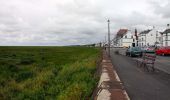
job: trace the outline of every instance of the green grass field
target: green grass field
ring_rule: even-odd
[[[21,100],[25,99],[30,100],[80,100],[87,99],[91,94],[98,81],[98,78],[94,76],[96,69],[96,61],[100,56],[100,49],[96,48],[78,47],[0,47],[0,100],[7,100],[11,99],[16,100]]]

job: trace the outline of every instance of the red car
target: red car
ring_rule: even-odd
[[[170,46],[166,46],[168,47],[161,47],[156,50],[156,54],[159,55],[170,55]]]

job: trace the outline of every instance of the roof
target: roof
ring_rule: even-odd
[[[149,30],[145,30],[139,33],[140,34],[147,34],[152,30],[147,29]]]
[[[128,29],[121,29],[117,32],[117,36],[121,36],[125,35],[128,31]]]
[[[163,34],[170,33],[170,29],[166,29],[163,33]]]

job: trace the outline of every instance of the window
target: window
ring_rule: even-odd
[[[152,34],[151,35],[152,37]]]
[[[159,37],[159,41],[161,41],[161,37]]]
[[[133,36],[130,37],[133,38]]]
[[[142,40],[143,42],[143,37]]]
[[[127,38],[127,35],[124,37]]]

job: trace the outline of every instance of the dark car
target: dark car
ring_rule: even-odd
[[[126,52],[126,56],[132,56],[130,57],[137,56],[142,56],[142,51],[140,47],[132,47],[128,48]]]
[[[141,48],[142,52],[147,53],[155,53],[155,47],[151,46],[149,47],[143,47]]]
[[[146,52],[147,53],[155,53],[155,47],[147,47]]]

